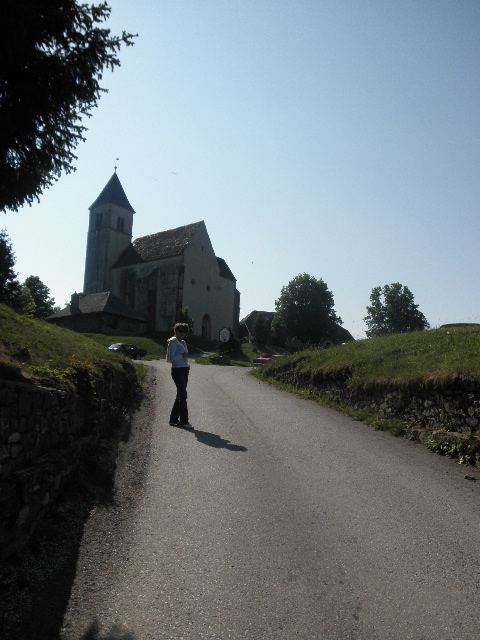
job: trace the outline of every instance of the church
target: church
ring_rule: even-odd
[[[208,339],[218,339],[221,330],[227,328],[236,335],[238,331],[240,307],[240,294],[236,287],[236,280],[225,260],[215,255],[204,220],[132,240],[134,211],[115,172],[90,208],[85,267],[83,295],[74,294],[70,305],[48,319],[55,324],[78,331],[105,333],[113,335],[152,333],[171,331],[182,309],[186,307],[194,322],[194,333]]]

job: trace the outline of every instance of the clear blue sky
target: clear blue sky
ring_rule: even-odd
[[[140,33],[135,46],[121,49],[121,68],[104,74],[103,85],[109,89],[87,123],[87,141],[77,148],[76,173],[63,177],[42,196],[40,203],[6,215],[2,223],[11,238],[20,280],[38,274],[61,307],[83,286],[88,210],[118,165],[118,175],[135,211],[134,238],[204,219],[216,254],[225,259],[236,277],[241,296],[241,318],[255,309],[273,310],[283,286],[301,272],[324,280],[334,295],[335,310],[354,337],[364,337],[366,308],[373,287],[398,282],[411,288],[417,304],[433,327],[450,322],[480,322],[479,206],[480,202],[480,2],[476,0],[274,0],[243,1],[110,0],[112,32],[128,31]]]

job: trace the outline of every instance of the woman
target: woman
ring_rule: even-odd
[[[167,361],[172,363],[171,375],[177,389],[176,397],[171,411],[169,424],[173,426],[177,426],[188,429],[193,429],[193,426],[189,423],[187,401],[187,390],[188,378],[190,367],[188,361],[188,349],[185,340],[188,330],[188,324],[184,323],[176,323],[174,327],[174,336],[168,340],[167,349]]]

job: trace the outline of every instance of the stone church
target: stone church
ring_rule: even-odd
[[[195,334],[208,339],[218,339],[220,330],[227,328],[237,335],[240,309],[240,295],[236,287],[236,280],[224,259],[215,256],[204,221],[197,222],[132,240],[134,211],[115,172],[90,208],[87,242],[83,296],[73,295],[71,304],[48,319],[55,324],[79,331],[118,334],[132,334],[170,331],[177,320],[179,312],[186,307],[194,320]]]

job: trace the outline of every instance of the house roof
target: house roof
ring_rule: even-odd
[[[224,278],[232,280],[236,280],[233,274],[227,264],[223,258],[216,257],[217,262],[220,270],[220,276]]]
[[[181,255],[198,229],[205,222],[201,221],[199,222],[146,236],[136,239],[121,255],[113,267],[122,267],[171,257]]]
[[[48,317],[48,319],[52,319],[76,315],[82,315],[100,313],[106,313],[145,322],[145,318],[137,313],[126,305],[116,296],[110,292],[102,292],[100,293],[90,294],[79,298],[79,313],[72,313],[70,304],[60,311]]]
[[[115,172],[110,179],[96,200],[90,207],[90,209],[107,204],[115,204],[133,213],[135,213],[129,202],[116,172]]]
[[[270,322],[273,318],[276,312],[253,310],[239,322],[246,325],[249,331],[253,330],[253,325],[256,319],[259,315],[263,317],[266,321]]]

